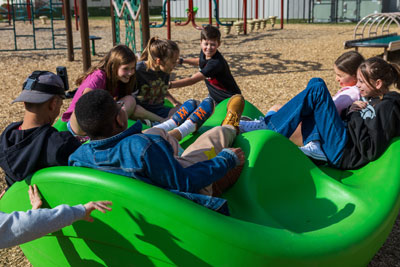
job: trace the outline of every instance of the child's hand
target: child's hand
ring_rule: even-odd
[[[351,112],[361,110],[367,107],[367,102],[361,101],[355,101],[351,106],[349,111]]]
[[[33,188],[30,184],[28,192],[30,200],[32,207],[33,210],[40,208],[42,204],[42,199],[41,201],[40,195],[38,189],[36,185],[33,185]]]
[[[90,202],[84,205],[86,211],[85,215],[86,216],[82,219],[92,223],[94,219],[90,216],[91,212],[95,210],[98,210],[102,212],[102,213],[106,213],[106,210],[110,211],[113,209],[107,206],[113,205],[111,201],[96,201],[94,202]]]

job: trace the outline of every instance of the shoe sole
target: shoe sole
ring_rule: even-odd
[[[305,152],[302,150],[301,150],[305,155],[314,159],[323,161],[327,161],[327,160],[326,156],[322,156],[320,155],[314,154],[311,152]]]

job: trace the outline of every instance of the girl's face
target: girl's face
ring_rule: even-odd
[[[372,87],[369,83],[368,84],[365,78],[361,72],[360,69],[358,69],[357,74],[357,87],[358,87],[360,91],[360,95],[364,97],[375,97],[380,95],[381,93],[379,89],[380,88],[376,88]],[[371,81],[372,85],[373,85],[376,87],[378,85],[376,81]]]
[[[338,69],[336,65],[334,65],[334,69],[336,76],[336,81],[339,83],[340,87],[353,86],[357,84],[357,77],[344,72],[339,69]]]
[[[122,65],[118,68],[117,77],[118,75],[118,80],[124,83],[128,83],[129,82],[131,77],[135,74],[136,62],[132,62],[132,63]]]
[[[162,71],[169,74],[169,73],[173,72],[172,71],[175,67],[177,63],[177,61],[179,57],[179,52],[175,52],[177,53],[174,53],[173,57],[167,60],[165,60],[165,62],[160,61],[159,66],[161,71]]]

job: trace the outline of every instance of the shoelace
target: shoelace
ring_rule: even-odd
[[[199,107],[194,111],[194,115],[195,114],[202,120],[203,120],[207,113],[208,112],[204,111],[201,107]]]
[[[232,125],[238,127],[239,125],[239,120],[240,122],[238,115],[235,113],[230,112],[227,117],[226,120],[226,125],[228,122],[232,122]]]
[[[183,107],[177,111],[177,114],[181,117],[179,118],[183,119],[188,115],[188,111]]]

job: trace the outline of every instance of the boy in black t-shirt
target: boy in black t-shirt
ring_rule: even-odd
[[[209,95],[217,104],[223,100],[231,97],[236,94],[242,94],[230,71],[230,69],[224,57],[219,53],[218,48],[221,42],[220,40],[221,36],[219,29],[211,25],[207,25],[201,32],[201,50],[199,58],[192,58],[186,59],[180,58],[178,62],[180,64],[186,63],[195,66],[199,66],[200,71],[188,78],[170,82],[169,88],[177,88],[192,85],[204,79],[209,92]]]
[[[43,71],[35,71],[28,77],[23,85],[23,89],[21,93],[12,103],[19,102],[24,102],[25,110],[23,121],[10,124],[2,133],[0,139],[0,166],[5,172],[7,185],[11,186],[14,182],[23,180],[29,175],[42,168],[60,165],[68,166],[68,156],[80,146],[80,142],[69,132],[59,132],[51,126],[59,114],[62,103],[65,97],[64,84],[61,78],[51,72]]]

